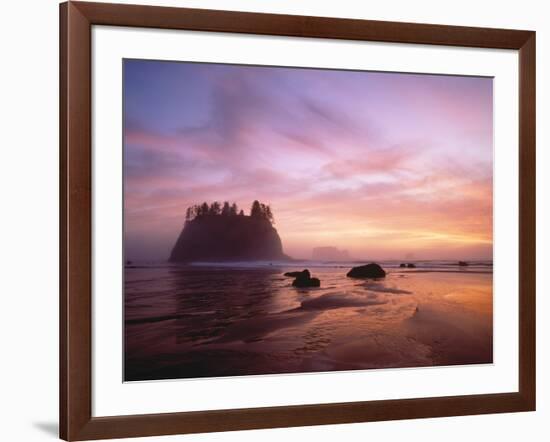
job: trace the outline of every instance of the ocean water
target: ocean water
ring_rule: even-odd
[[[163,263],[134,263],[125,268],[125,381],[355,370],[491,363],[493,359],[492,331],[493,327],[492,263],[487,261],[469,262],[469,267],[459,267],[456,261],[417,261],[415,269],[399,268],[399,261],[380,262],[387,272],[386,279],[370,280],[346,278],[349,268],[364,262],[308,262],[198,263],[191,265],[175,265]],[[300,289],[292,287],[293,278],[285,277],[282,273],[305,269],[321,280],[321,288]]]

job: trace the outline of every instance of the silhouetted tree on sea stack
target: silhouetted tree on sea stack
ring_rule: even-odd
[[[262,216],[262,209],[260,204],[259,201],[255,200],[252,204],[250,212],[250,216],[253,218],[258,218]]]
[[[275,223],[273,214],[272,213],[271,209],[269,205],[266,205],[265,208],[265,217],[273,224]]]
[[[223,205],[223,207],[221,211],[221,215],[224,216],[229,216],[230,212],[230,207],[229,202],[225,201]]]
[[[255,200],[252,205],[250,215],[253,218],[261,218],[265,219],[269,221],[273,224],[274,222],[274,218],[270,206],[259,202],[259,201]]]
[[[219,202],[218,201],[214,201],[210,206],[208,213],[210,215],[216,215],[220,214],[221,207]]]
[[[194,217],[194,206],[190,207],[189,206],[186,210],[186,221],[189,221],[193,219]]]

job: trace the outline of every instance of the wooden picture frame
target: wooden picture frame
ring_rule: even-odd
[[[83,440],[329,424],[526,411],[535,410],[535,127],[535,32],[523,31],[314,17],[97,3],[68,2],[60,5],[60,437],[66,440]],[[519,391],[506,393],[356,402],[123,416],[92,417],[92,326],[91,307],[92,261],[91,102],[91,30],[93,25],[103,25],[270,35],[506,49],[519,51],[519,332]]]

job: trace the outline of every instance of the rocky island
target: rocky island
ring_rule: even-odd
[[[335,247],[329,246],[325,246],[323,247],[319,247],[313,248],[312,253],[312,259],[319,261],[347,261],[351,259],[348,250],[341,250]]]
[[[276,230],[273,226],[274,219],[270,206],[254,200],[249,215],[245,215],[243,210],[239,210],[234,202],[231,206],[227,201],[222,205],[218,202],[207,204],[195,205],[187,209],[185,224],[172,250],[169,260],[173,262],[212,261],[244,261],[267,260],[290,260],[288,256],[284,254],[281,240]]]

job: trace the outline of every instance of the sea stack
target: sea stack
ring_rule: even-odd
[[[272,224],[272,216],[269,207],[255,201],[251,215],[238,214],[236,208],[232,210],[224,210],[214,203],[210,206],[205,204],[188,209],[188,215],[184,226],[172,250],[169,260],[173,262],[215,261],[286,260],[290,258],[284,254],[281,239]],[[259,209],[255,211],[256,202]]]
[[[319,247],[313,248],[312,253],[312,259],[319,261],[345,261],[351,259],[349,254],[347,250],[341,250],[335,247],[327,246],[323,247]]]

